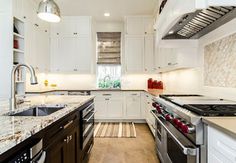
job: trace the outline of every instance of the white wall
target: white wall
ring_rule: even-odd
[[[11,91],[11,71],[13,67],[13,48],[12,50],[13,45],[13,41],[12,34],[13,26],[12,21],[13,23],[12,10],[12,0],[0,0],[0,72],[1,76],[0,85],[0,99],[1,97],[5,98],[10,97]]]
[[[224,98],[227,99],[236,100],[236,88],[213,87],[205,86],[204,85],[204,78],[203,74],[204,70],[204,46],[207,45],[224,37],[232,34],[236,32],[236,19],[235,19],[206,35],[199,40],[199,51],[200,49],[199,55],[201,62],[200,67],[193,69],[180,70],[171,72],[165,73],[162,74],[162,79],[164,83],[165,87],[168,91],[171,91],[183,93],[199,93],[205,95],[216,97]]]

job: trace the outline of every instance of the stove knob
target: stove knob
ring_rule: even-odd
[[[166,114],[165,117],[165,118],[167,121],[171,121],[172,120],[172,116],[170,114]]]
[[[181,130],[186,134],[190,134],[194,132],[195,130],[195,128],[187,125],[185,123],[183,126],[182,124]]]
[[[156,107],[157,105],[154,101],[152,104],[153,107]]]
[[[181,121],[177,118],[175,118],[174,117],[173,122],[177,127],[178,125],[180,122]]]
[[[179,129],[182,129],[182,126],[185,124],[181,121],[181,119],[177,125]]]

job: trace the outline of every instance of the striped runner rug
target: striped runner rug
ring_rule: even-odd
[[[99,122],[101,123],[96,123],[95,126],[94,134],[96,138],[136,138],[136,131],[135,126],[133,122],[121,122],[117,123],[107,122]]]

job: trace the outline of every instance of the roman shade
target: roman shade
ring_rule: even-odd
[[[121,64],[121,32],[98,32],[97,35],[97,64]]]

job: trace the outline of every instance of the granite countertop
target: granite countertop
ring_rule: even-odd
[[[169,93],[173,94],[175,92],[170,92],[165,90],[157,89],[146,89],[148,90],[142,89],[93,89],[87,90],[89,89],[85,90],[66,90],[52,89],[48,89],[46,90],[31,91],[27,91],[26,93],[31,94],[39,94],[44,93],[64,91],[76,91],[74,92],[79,91],[144,91],[154,96],[159,96],[161,94],[169,94]]]
[[[204,123],[208,124],[208,125],[213,127],[223,132],[236,139],[236,117],[203,117],[202,119]]]
[[[1,154],[12,148],[21,142],[42,130],[54,122],[63,117],[94,98],[94,96],[62,96],[50,95],[48,96],[38,96],[26,97],[26,101],[29,101],[24,104],[20,105],[16,112],[18,112],[27,109],[31,106],[45,104],[66,104],[66,107],[47,116],[31,117],[33,116],[8,116],[9,112],[9,101],[0,101],[0,107],[2,115],[0,115],[0,154]]]

